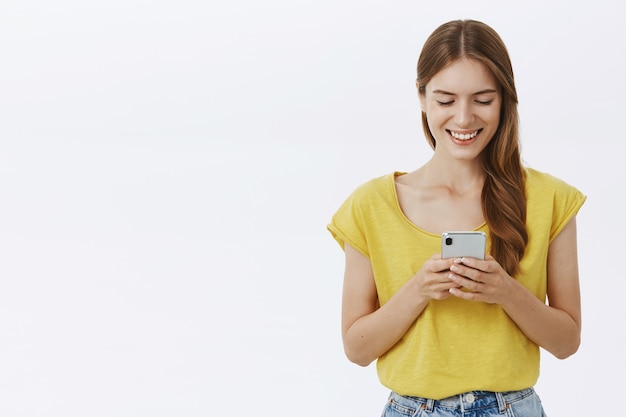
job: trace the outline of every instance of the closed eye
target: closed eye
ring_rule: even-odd
[[[476,100],[477,103],[483,105],[489,105],[493,102],[493,98],[492,100],[483,101],[479,100]]]
[[[449,106],[453,104],[454,102],[454,100],[448,101],[441,101],[437,100],[437,103],[441,106]]]

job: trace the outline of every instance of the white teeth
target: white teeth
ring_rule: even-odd
[[[451,131],[450,130],[450,134],[456,139],[461,140],[468,140],[474,138],[478,133],[478,131],[476,131],[470,134],[461,134]]]

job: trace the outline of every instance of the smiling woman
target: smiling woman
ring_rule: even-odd
[[[541,403],[533,388],[538,379],[540,346],[559,358],[568,357],[579,348],[581,321],[575,216],[586,197],[573,187],[556,178],[523,166],[519,146],[517,100],[512,68],[505,45],[493,29],[478,21],[453,21],[440,26],[427,40],[418,61],[417,85],[425,135],[434,151],[429,161],[410,173],[397,172],[366,182],[347,199],[333,217],[328,229],[345,251],[345,267],[342,315],[342,331],[345,353],[351,361],[364,366],[376,360],[380,382],[392,391],[382,416],[414,415],[419,410],[429,410],[433,416],[461,416],[467,410],[480,410],[481,415],[496,415],[510,409],[519,417],[539,417],[544,415]],[[486,259],[441,257],[441,234],[451,230],[484,232],[488,237]]]
[[[434,150],[437,158],[441,152],[453,152],[452,157],[473,160],[486,148],[499,126],[501,98],[496,79],[487,67],[478,60],[464,58],[453,62],[437,73],[423,89],[418,88],[422,110],[427,116],[427,125],[435,144],[440,144]]]

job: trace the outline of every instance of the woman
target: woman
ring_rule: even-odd
[[[434,151],[431,160],[413,172],[390,174],[364,183],[345,201],[327,227],[346,252],[342,310],[342,332],[345,351],[350,360],[365,367],[376,359],[380,382],[392,390],[383,415],[459,416],[473,411],[480,415],[512,413],[516,416],[544,416],[541,403],[533,388],[538,378],[540,346],[560,359],[575,354],[580,342],[581,316],[578,276],[575,216],[586,197],[563,181],[522,165],[519,149],[517,99],[511,63],[505,45],[494,30],[481,22],[468,20],[444,23],[428,38],[418,59],[417,87],[425,135]],[[452,230],[482,231],[488,235],[487,254],[484,260],[466,257],[445,260],[441,257],[441,233]]]

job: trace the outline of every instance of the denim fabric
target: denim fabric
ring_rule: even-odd
[[[539,397],[532,387],[524,390],[498,393],[483,391],[473,391],[438,400],[434,400],[419,397],[401,396],[392,391],[383,412],[382,417],[477,417],[492,416],[515,417],[546,417]]]

